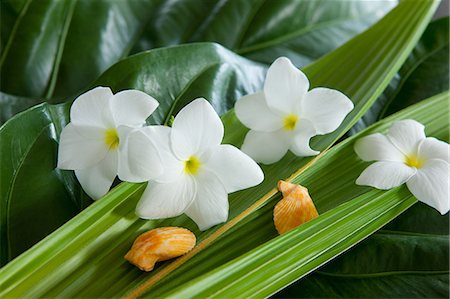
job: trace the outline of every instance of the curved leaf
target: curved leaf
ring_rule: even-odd
[[[103,71],[121,58],[126,56],[150,14],[153,4],[151,0],[111,1],[70,0],[66,1],[50,0],[27,0],[18,18],[0,59],[1,83],[2,91],[10,94],[48,99],[55,97],[62,97],[74,94],[98,77]]]
[[[295,285],[296,286],[279,294],[274,298],[319,298],[323,296],[331,298],[448,298],[449,276],[448,271],[437,271],[435,272],[423,272],[387,273],[383,275],[370,275],[367,277],[361,278],[320,274],[316,274]]]
[[[57,135],[67,120],[67,111],[68,105],[51,107],[47,104],[43,104],[17,116],[0,128],[0,159],[1,169],[0,178],[1,244],[1,261],[2,265],[24,251],[79,212],[82,207],[80,191],[71,174],[55,170],[57,143]],[[47,214],[52,211],[51,217]]]
[[[106,0],[22,0],[14,2],[6,0],[2,5],[2,38],[8,38],[0,60],[1,89],[4,93],[28,98],[36,104],[45,100],[55,102],[67,100],[93,82],[104,70],[127,55],[135,43],[134,52],[192,41],[211,41],[218,42],[233,50],[242,50],[253,58],[269,63],[281,55],[289,56],[300,65],[304,65],[335,48],[376,21],[396,3],[391,0],[372,1],[364,4],[359,1],[299,1],[235,0],[231,1],[211,0],[179,0],[175,1],[145,0],[116,1]],[[21,105],[16,105],[6,110],[14,113]],[[249,52],[247,47],[256,48]]]
[[[355,0],[345,1],[328,1],[286,0],[282,1],[260,0],[204,1],[199,5],[197,0],[167,2],[163,4],[154,22],[150,23],[144,35],[134,51],[138,52],[156,46],[164,46],[179,43],[201,41],[217,42],[238,53],[254,60],[269,64],[281,56],[287,56],[298,66],[304,66],[339,46],[355,35],[368,27],[381,17],[395,5],[397,1],[377,1],[363,2]]]
[[[20,13],[25,2],[25,0],[5,0],[0,2],[0,26],[1,24],[0,33],[0,56],[3,51],[5,45],[10,35],[16,21]]]
[[[204,43],[189,44],[167,48],[157,49],[135,55],[114,65],[97,80],[95,85],[111,86],[116,91],[132,87],[144,91],[152,96],[160,102],[158,109],[154,112],[148,120],[149,123],[161,124],[167,122],[170,116],[183,107],[187,102],[199,97],[204,97],[210,101],[219,115],[224,113],[234,106],[235,101],[243,95],[261,88],[265,73],[265,66],[247,60],[216,44]]]
[[[0,92],[0,126],[4,123],[12,116],[33,106],[40,101],[39,99],[24,97],[20,97]]]

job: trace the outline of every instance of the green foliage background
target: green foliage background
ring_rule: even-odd
[[[348,130],[348,137],[385,117],[422,100],[448,90],[449,53],[449,17],[430,22],[418,42],[435,6],[431,1],[409,0],[410,8],[390,14],[377,26],[370,27],[395,5],[396,1],[376,1],[238,0],[220,1],[180,0],[176,1],[146,0],[115,1],[111,0],[3,0],[1,4],[0,105],[0,149],[1,264],[5,265],[91,204],[91,200],[83,193],[72,172],[55,169],[58,137],[62,129],[69,121],[68,113],[72,100],[85,90],[98,85],[111,86],[114,91],[130,88],[144,90],[160,101],[160,107],[148,120],[148,124],[164,124],[185,105],[198,96],[206,97],[222,117],[226,127],[226,141],[239,145],[246,131],[236,119],[231,109],[238,98],[261,88],[268,65],[278,56],[287,56],[311,77],[312,85],[330,86],[346,92],[357,104],[353,113],[335,134],[314,139],[313,144],[324,151]],[[416,204],[410,209],[350,251],[274,296],[282,297],[448,297],[449,218],[421,204]],[[117,232],[126,229],[126,238],[113,256],[118,259],[136,232],[155,226],[175,224],[196,228],[185,216],[163,222],[146,223],[132,216],[134,202],[142,187],[121,184],[112,195],[101,200],[119,203],[118,210],[105,223],[118,228],[115,232],[89,227],[82,213],[60,229],[69,236],[84,228],[92,240],[104,238],[113,241]],[[121,263],[122,271],[95,288],[86,286],[82,275],[58,272],[63,281],[56,280],[33,291],[41,296],[58,295],[75,296],[112,296],[136,286],[146,278]],[[310,161],[289,156],[275,166],[265,168],[266,182],[258,191],[251,189],[231,196],[230,220],[272,188],[277,179],[287,177]],[[208,265],[201,255],[186,265],[197,268],[199,276],[222,264],[225,269],[233,266],[232,260],[275,237],[273,228],[260,231],[251,242]],[[41,248],[59,255],[63,264],[66,256],[50,243],[58,238],[52,235],[0,271],[0,282],[4,285],[12,275],[32,275],[17,269],[38,261],[31,259]],[[118,284],[107,292],[107,287],[119,273],[129,273],[131,284]],[[324,202],[323,211],[329,210],[352,198],[348,189],[341,200]],[[448,126],[432,132],[442,140],[449,141]],[[189,289],[186,275],[180,275],[181,293]],[[264,223],[270,223],[270,208],[275,196],[263,208],[267,216]],[[209,249],[210,254],[227,242],[226,236]],[[417,105],[412,115],[421,118],[420,110],[437,113]],[[18,280],[15,287],[18,292],[25,288],[26,282]],[[198,238],[206,239],[217,229],[213,229]],[[369,31],[338,48],[369,27]],[[167,295],[162,289],[148,295]],[[448,94],[443,93],[440,101],[448,101]],[[70,245],[74,255],[79,245]],[[96,211],[97,203],[86,210]],[[324,195],[317,194],[315,198],[322,201]],[[245,229],[245,221],[237,227]],[[254,210],[253,217],[261,214]]]

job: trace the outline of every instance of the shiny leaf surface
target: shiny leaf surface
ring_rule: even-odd
[[[167,225],[184,226],[194,231],[201,243],[189,254],[185,256],[185,260],[210,251],[203,249],[228,232],[237,224],[258,215],[258,207],[262,206],[277,192],[272,189],[278,179],[287,177],[303,166],[303,170],[320,163],[320,159],[300,159],[288,154],[280,163],[265,167],[266,181],[258,187],[235,193],[230,196],[230,222],[200,234],[192,222],[184,216],[162,221],[146,221],[135,218],[134,207],[145,185],[123,183],[102,199],[96,202],[36,246],[0,270],[0,279],[3,291],[2,295],[23,296],[111,297],[125,293],[151,278],[164,282],[164,276],[179,267],[178,261],[165,263],[149,275],[134,268],[121,258],[138,234],[153,227]],[[355,109],[336,132],[313,140],[313,147],[324,150],[330,147],[362,115],[381,92],[398,70],[424,29],[435,7],[435,2],[406,1],[402,3],[378,24],[337,50],[305,69],[314,86],[323,85],[340,89],[351,97],[355,104]],[[100,79],[99,84],[114,83],[114,89],[121,89],[123,84],[133,84],[127,88],[144,86],[144,91],[156,96],[161,90],[168,100],[178,96],[156,83],[155,91],[151,89],[155,82],[153,73],[160,69],[147,69],[138,62],[152,56],[158,57],[157,52],[151,51],[122,61],[114,73],[108,73]],[[234,116],[232,111],[223,116],[226,134],[225,142],[240,145],[246,131]],[[168,107],[163,105],[152,121],[161,121],[173,112],[164,113]],[[321,202],[319,210],[325,211],[333,207],[333,203]],[[129,68],[142,69],[151,73],[141,74],[125,71]],[[189,88],[182,88],[176,83],[173,87],[184,96]],[[364,189],[347,187],[345,191],[359,193]],[[252,240],[247,233],[241,242],[247,245]],[[210,48],[231,53],[218,46],[205,44]],[[193,90],[192,95],[204,92],[200,90]],[[198,81],[191,86],[205,86]],[[195,61],[179,59],[187,64]],[[178,80],[188,83],[182,75]],[[239,66],[245,60],[237,58]],[[216,242],[223,252],[222,242]],[[265,68],[256,67],[261,74]],[[184,98],[179,104],[192,99]],[[224,85],[219,80],[213,84]],[[248,78],[244,71],[242,78]],[[142,294],[140,287],[137,293]],[[205,46],[201,44],[192,47]]]

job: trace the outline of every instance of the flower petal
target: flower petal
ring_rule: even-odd
[[[274,61],[272,65],[269,67],[266,78],[264,87],[264,91],[267,103],[270,108],[276,111],[281,111],[283,114],[300,113],[301,102],[309,88],[309,82],[304,73],[294,66],[288,58],[284,57],[280,57]]]
[[[417,121],[408,119],[394,122],[390,128],[387,135],[390,140],[400,151],[406,155],[417,154],[419,142],[426,138],[423,125]]]
[[[447,213],[450,209],[450,196],[449,192],[450,176],[450,166],[446,161],[436,159],[428,161],[423,167],[418,170],[416,175],[410,179],[407,183],[408,188],[415,197],[420,201],[436,209],[443,215]]]
[[[116,93],[110,100],[111,110],[116,126],[122,125],[133,126],[141,126],[145,123],[147,118],[155,111],[159,104],[153,97],[139,90],[126,90]]]
[[[332,132],[338,128],[345,118],[348,113],[352,110],[354,106],[352,101],[345,95],[337,90],[326,88],[315,88],[307,92],[302,102],[301,118],[306,118],[312,122],[316,130],[317,134],[323,135]]]
[[[259,131],[272,132],[277,130],[283,127],[283,118],[276,113],[272,111],[267,105],[264,93],[260,92],[254,94],[246,95],[236,102],[235,107],[235,111],[236,115],[241,122],[247,127],[251,129]]]
[[[196,185],[194,180],[189,176],[181,176],[174,181],[169,183],[159,183],[152,181],[150,181],[136,207],[136,213],[140,218],[147,219],[160,219],[174,217],[182,214],[195,198],[196,192]]]
[[[195,154],[199,155],[206,150],[221,143],[224,133],[224,127],[219,117],[211,105],[205,99],[199,98],[190,103],[181,110],[175,118],[173,123],[171,135],[172,149],[179,159],[184,160]]]
[[[99,127],[87,126],[77,126],[71,123],[69,123],[63,130],[60,136],[60,140],[58,152],[58,168],[71,170],[88,168],[93,166],[105,158],[108,151],[108,148],[104,142],[105,130]]]
[[[75,170],[75,174],[83,189],[91,198],[95,200],[100,198],[106,194],[109,190],[116,176],[117,172],[117,151],[110,151],[103,160],[94,166],[86,169]]]
[[[316,131],[311,122],[305,119],[302,120],[300,120],[298,125],[292,136],[288,136],[291,140],[290,150],[297,156],[303,157],[316,155],[321,152],[311,149],[309,143],[311,138],[316,135]]]
[[[278,161],[287,153],[290,144],[281,130],[274,132],[262,132],[251,130],[247,133],[242,146],[241,150],[248,155],[254,160],[261,163],[266,164],[271,164]]]
[[[408,166],[401,162],[391,162],[383,161],[381,162],[377,162],[372,164],[363,171],[356,181],[356,185],[365,185],[374,187],[378,189],[387,190],[401,185],[409,180],[416,173],[416,169]]]
[[[121,126],[119,128],[120,143],[118,169],[118,175],[121,180],[131,182],[144,182],[159,177],[163,172],[163,165],[159,153],[155,144],[142,130],[138,129],[133,130],[127,134],[121,132],[129,130],[129,127]]]
[[[384,161],[392,161],[403,162],[405,157],[403,153],[400,152],[398,148],[394,146],[390,140],[384,135],[379,133],[375,133],[361,138],[357,140],[354,146],[354,149],[357,154],[362,160],[367,161],[379,160]]]
[[[420,143],[418,152],[418,156],[424,160],[439,159],[443,160],[450,164],[450,144],[432,137],[430,137],[425,139]]]
[[[72,105],[70,112],[70,116],[71,122],[77,125],[96,126],[106,128],[110,128],[114,127],[114,122],[109,105],[109,102],[113,95],[109,87],[97,87],[77,97]]]
[[[261,169],[251,158],[235,147],[231,145],[220,145],[210,150],[212,152],[208,154],[209,158],[206,163],[205,167],[217,175],[219,179],[225,187],[227,193],[233,192],[255,186],[261,183],[264,179],[264,175]]]
[[[170,143],[170,136],[172,129],[166,126],[149,126],[141,129],[141,133],[142,132],[156,145],[163,167],[163,172],[154,179],[156,181],[159,183],[170,182],[178,179],[183,173],[184,163],[177,158],[174,154],[171,148]]]
[[[197,194],[194,201],[192,203],[185,211],[186,215],[196,222],[200,230],[204,231],[215,225],[226,221],[228,217],[229,204],[228,203],[228,197],[225,188],[219,179],[212,173],[204,172],[198,175],[197,184]]]

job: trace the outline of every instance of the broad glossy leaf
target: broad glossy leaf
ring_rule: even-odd
[[[387,225],[384,229],[388,230],[399,231],[407,233],[416,233],[432,235],[449,235],[449,231],[450,227],[449,222],[450,218],[450,214],[440,215],[440,213],[428,206],[422,203],[419,203],[410,209]]]
[[[83,205],[81,201],[80,191],[71,174],[55,170],[57,143],[57,137],[67,120],[67,111],[68,105],[55,107],[43,104],[23,113],[18,115],[0,128],[0,159],[1,169],[0,178],[1,244],[1,261],[2,265],[24,251],[79,212]]]
[[[259,59],[270,64],[277,56],[289,56],[302,66],[335,48],[377,20],[397,3],[392,0],[373,1],[364,4],[359,1],[283,1],[237,0],[228,1],[210,0],[179,0],[175,1],[143,0],[117,1],[107,0],[25,0],[5,0],[2,5],[2,38],[7,40],[0,62],[1,80],[1,89],[4,93],[28,98],[28,102],[39,103],[43,101],[60,102],[69,100],[91,83],[107,68],[127,55],[136,43],[134,52],[192,41],[216,41],[236,51],[245,47],[255,47],[259,50],[251,50],[248,54],[257,54],[266,59]],[[9,117],[22,106],[14,103],[8,109]]]
[[[363,279],[352,276],[338,275],[315,274],[295,285],[292,289],[288,289],[274,298],[319,298],[325,295],[330,298],[448,298],[449,276],[448,271],[437,271],[428,273],[420,272],[390,273],[375,275],[370,275]]]
[[[4,123],[12,116],[33,106],[40,101],[39,99],[24,97],[20,97],[0,92],[0,126]]]
[[[203,97],[209,100],[217,112],[221,115],[233,107],[236,100],[243,95],[261,88],[265,74],[266,66],[252,62],[233,53],[217,44],[205,43],[198,43],[158,49],[135,55],[114,65],[97,80],[95,85],[111,86],[116,91],[129,88],[133,88],[145,91],[160,102],[158,109],[154,112],[148,120],[149,123],[161,124],[167,122],[170,116],[177,113],[186,103],[198,97]]]
[[[408,58],[403,66],[384,92],[371,108],[354,127],[348,133],[353,134],[382,118],[387,115],[391,114],[417,102],[449,89],[449,16],[430,23],[413,51]]]
[[[146,31],[134,51],[139,52],[154,47],[186,42],[205,41],[217,42],[232,50],[251,59],[269,64],[281,56],[287,56],[298,66],[304,66],[339,46],[358,33],[370,26],[392,8],[398,2],[390,0],[363,2],[357,0],[343,1],[327,1],[289,0],[279,1],[261,0],[201,1],[201,5],[198,0],[189,0],[185,1],[172,1],[164,3],[155,17],[155,21],[148,24]]]
[[[359,298],[376,297],[390,298],[399,296],[411,298],[445,298],[449,296],[449,242],[448,235],[427,235],[411,233],[396,232],[381,230],[356,247],[318,271],[278,293],[275,297],[282,298],[300,297],[304,298],[317,297],[320,289],[320,296],[329,297],[355,297]],[[421,205],[417,204],[404,214]],[[423,224],[420,219],[410,219]]]
[[[153,6],[152,0],[113,1],[105,0],[94,1],[86,0],[70,0],[66,1],[50,0],[27,0],[16,21],[14,30],[10,35],[0,60],[1,74],[1,91],[11,94],[46,99],[57,97],[62,97],[74,94],[97,78],[104,70],[123,57],[127,55],[146,21]]]
[[[2,246],[2,264],[21,253],[72,217],[90,202],[82,192],[72,172],[56,170],[57,148],[58,137],[62,129],[69,121],[70,102],[56,106],[42,104],[16,116],[0,128],[0,162],[2,166],[0,180],[0,200],[2,207],[1,242],[9,246]],[[241,95],[253,92],[261,86],[266,68],[241,57],[217,45],[211,44],[193,44],[165,49],[158,49],[132,57],[114,66],[103,75],[98,84],[113,86],[116,91],[127,88],[134,88],[144,90],[159,100],[162,104],[152,116],[151,122],[161,124],[169,117],[174,109],[180,109],[187,99],[191,100],[197,97],[203,96],[211,100],[217,111],[222,113],[230,108]],[[28,219],[39,219],[39,224],[30,229]],[[48,210],[60,212],[49,215]],[[22,238],[25,233],[28,238]]]
[[[301,159],[289,154],[278,164],[265,167],[266,181],[258,187],[235,193],[230,196],[230,222],[222,226],[218,226],[203,233],[199,232],[194,223],[184,216],[162,221],[146,221],[135,218],[134,207],[145,185],[139,184],[121,184],[104,198],[96,202],[42,242],[2,269],[0,275],[2,284],[9,287],[3,293],[15,296],[25,295],[29,296],[108,297],[123,294],[150,278],[161,279],[163,274],[176,269],[180,262],[168,263],[159,267],[149,275],[138,270],[126,263],[122,258],[136,236],[149,228],[166,225],[174,225],[183,226],[193,230],[201,243],[189,254],[184,257],[184,262],[198,253],[208,254],[208,250],[202,250],[231,229],[234,225],[258,215],[257,207],[261,206],[276,192],[273,188],[278,179],[287,177],[300,167],[309,168],[311,159]],[[401,4],[377,25],[304,70],[309,74],[313,85],[323,85],[338,88],[348,94],[355,103],[355,109],[335,133],[316,138],[313,146],[320,149],[327,149],[360,117],[381,92],[406,58],[435,8],[435,2],[426,2],[406,1]],[[154,68],[147,74],[134,74],[126,71],[126,59],[113,77],[110,73],[101,79],[107,82],[113,82],[119,86],[123,82],[134,83],[127,87],[142,86],[142,79],[149,83],[144,85],[144,91],[153,94],[160,89],[166,92],[168,98],[177,98],[159,86],[152,91],[154,83]],[[231,112],[223,116],[227,143],[240,144],[246,131]],[[143,68],[136,57],[144,59],[145,55],[152,55],[153,51],[130,58],[130,68]],[[240,242],[246,245],[252,234],[247,234]],[[227,256],[222,243],[218,243],[222,253]],[[359,188],[347,188],[353,192],[362,192]],[[164,114],[158,112],[157,116],[162,121]],[[352,71],[344,72],[342,64]],[[45,265],[33,261],[46,260]],[[134,82],[130,82],[130,76],[137,78]],[[325,201],[321,209],[328,209]],[[225,49],[216,46],[206,45],[213,48]],[[215,84],[222,85],[221,81],[214,81]],[[195,84],[191,86],[204,86],[201,84]],[[180,103],[191,99],[185,98]]]
[[[306,170],[301,170],[291,177],[292,181],[307,187],[319,211],[320,216],[288,233],[275,237],[272,217],[273,205],[280,199],[279,195],[271,197],[266,205],[250,216],[251,220],[238,224],[215,244],[183,265],[149,292],[145,297],[191,298],[214,297],[227,298],[237,296],[256,298],[266,297],[312,271],[330,259],[340,254],[378,229],[417,201],[405,186],[386,191],[356,185],[355,180],[369,163],[359,160],[353,150],[354,142],[361,136],[377,132],[385,133],[394,120],[412,118],[425,124],[428,135],[442,138],[449,135],[449,93],[447,92],[380,122],[329,150],[319,161]],[[382,275],[378,272],[438,274],[448,273],[448,236],[418,236],[414,239],[378,234],[378,239],[358,249],[370,256],[362,256],[357,252],[345,255],[330,269],[326,267],[320,272],[328,275],[360,278]],[[352,294],[348,288],[340,289],[337,283],[325,289],[321,296],[330,297],[340,293],[342,297],[354,297],[365,296],[364,289],[357,289]],[[445,289],[442,281],[439,289],[424,289],[436,286],[435,275],[422,279],[421,293],[448,292],[448,285]],[[219,250],[223,250],[226,245],[227,255],[236,257],[229,262],[220,266],[226,259],[211,256],[219,256]],[[428,242],[435,237],[441,246],[436,248]],[[371,291],[382,288],[382,283],[373,285]],[[389,293],[389,289],[378,293],[376,297]],[[244,238],[251,232],[251,241]],[[395,296],[398,292],[394,291],[387,296]],[[413,258],[422,259],[418,264]],[[389,264],[383,263],[389,256]],[[415,281],[406,281],[409,285]],[[318,295],[317,290],[310,290]]]
[[[0,33],[0,56],[3,51],[5,45],[9,37],[22,8],[26,1],[24,0],[4,0],[0,2],[0,26],[1,24]]]

